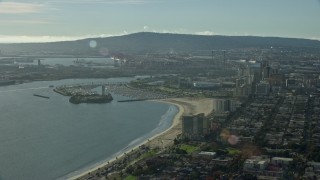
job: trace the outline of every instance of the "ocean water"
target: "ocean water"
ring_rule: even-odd
[[[78,171],[103,162],[127,149],[136,145],[154,134],[161,132],[170,127],[173,118],[178,111],[175,106],[162,103],[152,102],[138,102],[120,103],[116,101],[125,97],[113,95],[114,99],[111,103],[105,104],[83,104],[75,105],[68,102],[68,98],[53,92],[49,85],[59,86],[60,85],[76,84],[94,82],[123,82],[132,80],[132,78],[114,78],[112,79],[95,79],[73,80],[74,79],[45,82],[35,82],[17,85],[0,87],[0,180],[46,180],[62,178],[78,173]],[[33,94],[38,94],[51,97],[48,99],[33,96]]]

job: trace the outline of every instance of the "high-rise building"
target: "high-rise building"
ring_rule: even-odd
[[[230,111],[230,100],[228,99],[216,99],[214,100],[215,102],[215,112],[217,113],[221,113],[226,111]]]
[[[267,95],[270,91],[270,87],[269,83],[265,81],[261,81],[260,83],[256,85],[256,94],[263,95]]]
[[[260,70],[260,74],[261,80],[265,80],[263,79],[267,78],[267,74],[268,76],[267,72],[267,68],[269,65],[268,61],[265,60],[261,62]]]
[[[216,99],[214,100],[215,106],[215,113],[218,114],[228,112],[232,112],[236,110],[241,104],[240,102],[234,99]]]
[[[208,131],[208,123],[204,115],[204,113],[201,113],[201,114],[185,116],[183,116],[182,121],[182,132],[184,136],[193,137],[197,137],[205,135]]]

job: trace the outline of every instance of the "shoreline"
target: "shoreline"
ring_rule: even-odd
[[[153,141],[154,141],[162,135],[166,133],[173,128],[178,125],[182,116],[184,112],[184,109],[180,104],[169,102],[165,100],[152,100],[150,101],[161,103],[165,103],[167,104],[176,106],[178,108],[178,112],[173,117],[171,126],[165,130],[152,136],[151,137],[146,139],[140,143],[131,148],[126,150],[127,151],[121,152],[121,151],[126,149],[128,147],[126,147],[118,152],[120,152],[118,156],[117,153],[112,156],[110,160],[107,161],[100,164],[94,165],[92,165],[93,167],[86,170],[77,175],[75,175],[71,177],[67,177],[67,179],[72,180],[79,178],[81,178],[93,172],[98,170],[100,168],[106,167],[111,164],[119,160],[125,156],[127,154],[137,149],[141,146],[143,145],[147,145]]]
[[[193,114],[204,113],[207,115],[212,112],[213,108],[213,99],[211,98],[192,99],[188,98],[169,98],[171,99],[153,100],[149,100],[154,102],[163,103],[176,106],[178,109],[178,111],[173,118],[171,126],[165,130],[159,133],[155,134],[149,138],[139,143],[135,146],[124,151],[127,147],[119,151],[119,153],[112,156],[110,160],[97,165],[93,165],[86,170],[78,173],[80,174],[71,175],[76,172],[70,173],[70,177],[66,176],[65,177],[70,180],[79,179],[83,179],[89,174],[94,174],[98,170],[107,167],[112,164],[123,159],[125,155],[137,149],[143,145],[149,146],[151,148],[155,148],[160,147],[164,149],[166,147],[172,146],[175,138],[182,133],[182,122],[181,120],[183,115],[188,115]],[[158,144],[161,140],[161,145]]]

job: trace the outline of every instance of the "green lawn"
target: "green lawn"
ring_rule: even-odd
[[[126,177],[125,180],[136,180],[137,178],[137,177],[130,175]]]
[[[156,155],[157,151],[155,150],[151,150],[141,155],[137,160],[137,161],[147,158],[151,157],[155,155]]]
[[[234,156],[232,155],[236,155],[240,153],[241,153],[241,151],[237,149],[231,148],[226,148],[226,149],[228,152],[228,154]]]
[[[185,144],[181,144],[180,147],[180,149],[184,150],[189,154],[190,154],[200,149],[198,148],[200,147]]]

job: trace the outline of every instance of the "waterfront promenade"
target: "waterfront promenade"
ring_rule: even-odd
[[[182,126],[181,117],[184,115],[203,113],[206,115],[210,114],[214,108],[213,103],[213,99],[209,98],[203,98],[199,99],[191,98],[172,98],[170,99],[160,100],[156,100],[156,101],[164,103],[174,104],[179,108],[179,112],[175,116],[172,124],[170,128],[159,134],[157,134],[153,137],[146,140],[132,149],[128,149],[127,151],[113,159],[109,161],[92,168],[76,176],[69,178],[72,179],[104,179],[105,174],[111,174],[120,170],[125,166],[125,164],[137,158],[141,154],[148,149],[162,148],[165,149],[165,148],[173,145],[175,139],[178,135],[182,133]]]

